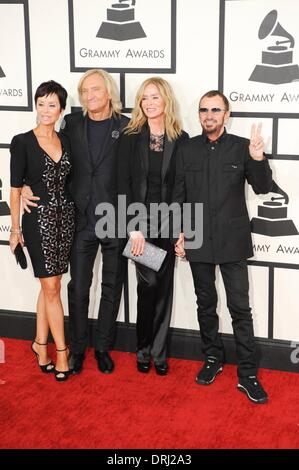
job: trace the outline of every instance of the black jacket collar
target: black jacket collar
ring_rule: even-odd
[[[226,138],[227,133],[225,127],[223,132],[217,140],[217,142],[220,142]],[[207,144],[212,142],[209,138],[207,134],[204,132],[203,131],[202,135],[204,142]]]

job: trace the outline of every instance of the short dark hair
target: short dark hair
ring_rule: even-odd
[[[222,99],[224,103],[226,111],[229,111],[229,102],[227,98],[221,91],[217,90],[210,90],[201,97],[199,101],[199,106],[203,98],[211,98],[216,96],[220,96]]]
[[[65,88],[63,87],[58,83],[52,80],[49,81],[45,82],[44,82],[39,85],[35,93],[34,99],[35,101],[35,106],[37,103],[37,99],[41,97],[47,96],[52,94],[56,94],[58,98],[60,105],[61,109],[65,110],[67,97],[67,92]]]

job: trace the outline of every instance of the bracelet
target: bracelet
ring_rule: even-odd
[[[10,231],[10,233],[14,233],[12,234],[16,233],[21,234],[22,233],[22,229],[15,229],[11,228]]]

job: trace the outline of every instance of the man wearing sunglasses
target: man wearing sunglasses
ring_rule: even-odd
[[[230,312],[236,345],[238,368],[238,389],[247,394],[248,398],[255,403],[266,403],[268,396],[257,378],[257,363],[251,309],[249,305],[247,258],[253,257],[250,223],[246,206],[244,191],[245,181],[249,183],[256,194],[269,192],[272,185],[272,173],[264,153],[264,146],[261,134],[261,125],[252,127],[250,140],[227,133],[225,127],[230,115],[228,99],[220,92],[215,90],[207,92],[199,101],[199,119],[203,130],[202,134],[191,139],[182,146],[177,155],[175,188],[173,195],[173,202],[184,203],[203,203],[203,242],[201,247],[197,249],[188,248],[188,242],[182,233],[176,244],[176,254],[181,257],[185,256],[190,263],[197,300],[199,325],[205,362],[197,376],[196,382],[201,385],[211,384],[222,370],[225,359],[223,345],[219,331],[219,319],[216,312],[217,304],[217,294],[215,286],[215,267],[219,265],[226,292],[228,308]]]

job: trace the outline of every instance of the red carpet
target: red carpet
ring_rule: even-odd
[[[4,339],[6,350],[6,364],[0,364],[0,392],[1,396],[0,411],[0,448],[16,448],[22,449],[35,448],[51,449],[56,448],[104,448],[108,449],[169,448],[195,449],[220,448],[299,448],[299,375],[262,369],[259,376],[271,399],[267,405],[255,405],[236,389],[236,367],[227,365],[214,384],[206,387],[198,386],[194,380],[200,364],[194,361],[170,359],[170,374],[160,378],[152,369],[148,375],[137,373],[135,366],[135,355],[130,353],[111,352],[117,366],[113,375],[104,375],[97,370],[92,350],[89,350],[83,373],[78,376],[73,376],[65,383],[56,383],[53,375],[42,374],[39,370],[28,341]]]

